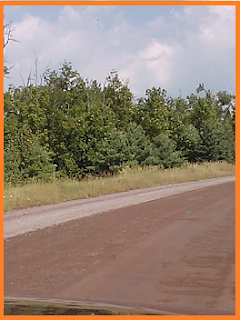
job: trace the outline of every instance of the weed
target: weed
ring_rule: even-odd
[[[4,201],[5,211],[9,211],[47,204],[52,204],[68,200],[81,199],[131,190],[136,189],[154,186],[206,179],[211,178],[234,175],[235,173],[235,165],[224,162],[215,162],[217,163],[185,164],[181,168],[165,169],[158,169],[158,167],[128,168],[123,171],[118,175],[110,177],[89,178],[81,181],[66,179],[68,180],[54,180],[50,182],[31,182],[24,184],[14,186],[10,184],[5,184]]]

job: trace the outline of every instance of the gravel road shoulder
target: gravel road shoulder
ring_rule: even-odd
[[[226,177],[175,184],[171,184],[157,187],[153,187],[125,192],[88,199],[74,200],[52,205],[48,205],[20,210],[4,213],[4,239],[6,239],[55,225],[82,218],[88,216],[107,211],[126,207],[143,203],[154,200],[171,196],[220,184],[228,182],[235,181],[235,176]]]

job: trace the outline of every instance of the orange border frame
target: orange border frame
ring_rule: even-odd
[[[30,6],[37,5],[80,5],[116,5],[120,6],[125,5],[161,5],[178,6],[189,5],[193,6],[228,5],[234,5],[236,8],[236,105],[238,105],[238,101],[240,101],[240,79],[239,72],[240,64],[237,58],[240,54],[240,45],[239,41],[240,33],[240,1],[173,1],[65,1],[67,0],[59,1],[23,1],[0,1],[0,16],[2,27],[4,24],[3,18],[4,14],[4,5],[15,5],[19,6],[26,5]],[[1,105],[0,130],[0,149],[3,150],[3,136],[4,132],[3,109],[4,102],[3,98],[4,84],[3,75],[0,79]],[[3,198],[4,192],[4,167],[3,152],[0,158],[0,176],[1,184],[0,182],[1,190],[1,211],[4,212]],[[0,297],[2,302],[0,305],[0,316],[4,316],[4,281],[3,281],[0,292]],[[239,209],[239,200],[237,197],[237,191],[239,190],[238,173],[238,166],[236,166],[236,213]],[[238,117],[236,117],[236,165],[239,157],[239,149],[238,147],[239,135],[237,127]],[[4,65],[3,52],[3,41],[2,44],[2,49],[0,55],[2,70]],[[4,260],[4,242],[2,242],[1,249],[1,255]],[[4,239],[3,224],[0,230],[1,238]],[[238,316],[238,304],[235,302],[236,307],[235,312],[235,316]],[[236,248],[239,241],[239,236],[236,232]],[[236,266],[239,265],[238,261],[239,259],[236,249]],[[236,224],[235,228],[237,232],[238,223],[237,214],[236,216]],[[4,267],[1,263],[1,274],[3,275],[4,271]],[[236,283],[238,283],[239,274],[236,273]],[[238,295],[237,286],[236,288],[236,302]],[[176,316],[167,316],[171,319],[176,318]],[[197,316],[186,316],[194,319]],[[8,319],[14,317],[8,315]],[[224,318],[229,316],[220,316]],[[35,316],[31,316],[29,317],[35,318]],[[84,318],[88,316],[80,316]],[[49,317],[47,316],[39,316],[42,317]],[[219,317],[217,316],[210,316],[213,317]],[[148,317],[147,315],[142,317]],[[209,316],[203,316],[206,317],[211,317]]]

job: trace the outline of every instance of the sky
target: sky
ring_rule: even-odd
[[[64,61],[71,62],[73,69],[78,71],[84,79],[96,80],[103,85],[111,70],[116,70],[123,82],[128,84],[135,97],[139,98],[144,96],[147,89],[162,87],[172,97],[185,96],[195,92],[198,85],[202,83],[215,94],[219,91],[226,90],[230,93],[235,94],[235,7],[219,5],[203,6],[109,6],[93,6],[22,6],[5,6],[4,10],[5,24],[11,22],[12,35],[18,42],[11,41],[5,49],[4,58],[7,65],[12,67],[10,75],[5,80],[5,91],[11,83],[15,86],[25,85],[29,75],[34,78],[36,64],[39,83],[41,75],[46,69],[57,70]]]

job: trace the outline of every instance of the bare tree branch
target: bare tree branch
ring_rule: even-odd
[[[13,42],[18,42],[19,44],[19,41],[14,38],[13,38],[12,34],[15,30],[16,29],[11,29],[11,25],[12,21],[4,25],[4,40],[3,38],[4,44],[4,50],[8,44],[12,41]],[[8,67],[5,64],[4,66],[4,76],[7,76],[10,72],[10,71],[13,67],[14,66]],[[5,61],[4,61],[5,63],[7,62]]]
[[[19,43],[19,41],[14,38],[13,38],[12,34],[15,30],[16,29],[11,29],[11,25],[12,21],[11,22],[5,25],[4,26],[4,48],[8,45],[10,41],[17,42]]]

